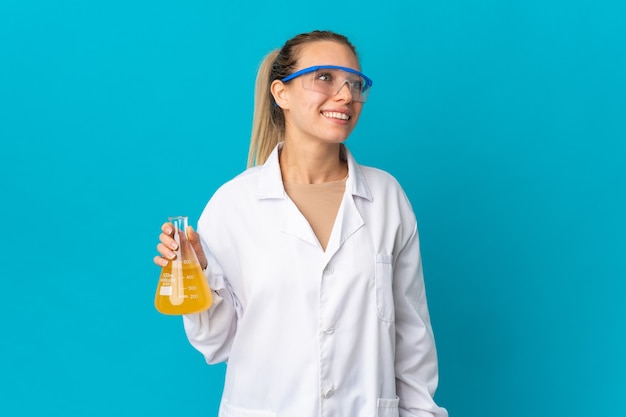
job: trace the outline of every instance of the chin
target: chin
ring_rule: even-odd
[[[335,134],[332,134],[325,136],[325,141],[331,143],[342,143],[346,141],[349,137],[352,130],[351,129],[349,133],[344,131],[339,133],[335,131]],[[324,136],[321,137],[324,138]]]
[[[343,136],[341,137],[329,138],[323,139],[324,142],[334,144],[340,144],[345,142],[348,138],[348,136]]]

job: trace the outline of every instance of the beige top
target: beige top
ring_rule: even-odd
[[[287,194],[310,224],[322,247],[325,250],[338,212],[345,189],[346,177],[342,180],[315,184],[298,184],[285,182],[284,185]]]

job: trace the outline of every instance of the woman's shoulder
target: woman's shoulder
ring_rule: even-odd
[[[368,185],[373,192],[376,189],[404,193],[402,187],[397,178],[387,171],[382,169],[370,166],[358,165]]]
[[[215,192],[209,201],[222,200],[233,200],[244,198],[252,193],[253,195],[258,185],[258,178],[263,166],[256,166],[247,169],[221,185]]]
[[[374,205],[386,207],[385,209],[396,210],[402,214],[402,217],[414,217],[412,205],[404,189],[396,177],[387,171],[379,168],[369,166],[357,165],[371,194],[371,200]]]
[[[209,223],[219,222],[224,222],[242,215],[242,213],[248,213],[255,203],[258,178],[259,167],[254,167],[246,170],[224,183],[212,194],[205,206],[200,217],[199,223],[205,226]]]

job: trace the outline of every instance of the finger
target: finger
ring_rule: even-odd
[[[168,247],[161,243],[160,242],[157,246],[157,250],[163,258],[168,259],[170,260],[175,258],[176,257],[176,253],[169,249]]]
[[[153,259],[154,263],[158,266],[163,267],[167,266],[168,262],[169,261],[159,256],[155,256]]]
[[[159,237],[160,242],[165,246],[169,248],[169,249],[176,250],[178,249],[178,244],[170,235],[163,233],[161,233]]]
[[[174,229],[172,223],[168,222],[165,222],[161,227],[161,231],[165,234],[171,236],[173,236],[173,233]]]

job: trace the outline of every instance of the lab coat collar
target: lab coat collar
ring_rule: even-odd
[[[274,149],[261,169],[259,184],[257,190],[256,197],[259,199],[284,199],[286,195],[282,179],[279,162],[279,152],[282,148],[284,142],[280,142]],[[348,178],[346,182],[346,191],[353,195],[372,201],[372,196],[364,176],[360,168],[345,145],[342,145],[342,155],[346,160],[348,164]]]

